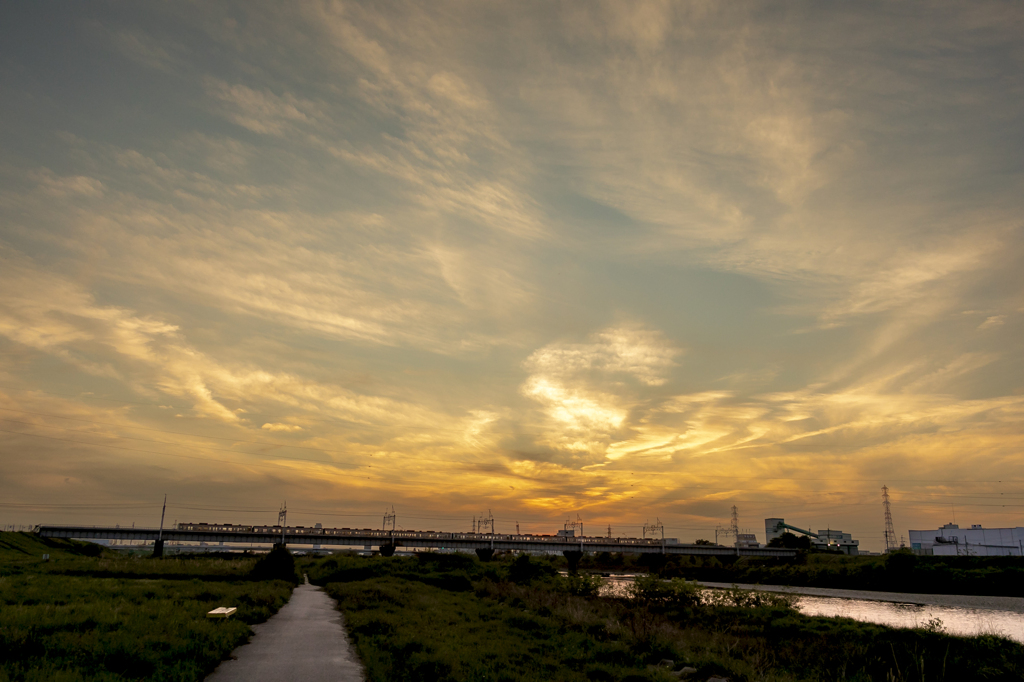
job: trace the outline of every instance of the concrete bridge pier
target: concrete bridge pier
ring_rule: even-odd
[[[156,540],[154,543],[154,548],[152,556],[154,558],[162,558],[164,551],[164,540]]]
[[[583,552],[579,550],[566,550],[562,552],[568,563],[568,570],[570,574],[577,574],[579,563],[583,556]]]
[[[385,557],[390,557],[394,555],[396,548],[395,544],[391,543],[380,545],[379,550],[381,555]]]
[[[475,550],[475,551],[480,561],[485,562],[489,561],[493,558],[494,550],[489,548],[479,548]]]

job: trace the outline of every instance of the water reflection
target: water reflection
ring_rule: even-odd
[[[962,635],[994,634],[1024,643],[1024,617],[1013,612],[974,608],[887,602],[843,598],[808,596],[800,595],[795,606],[802,614],[818,616],[838,616],[898,627],[926,627],[930,624],[939,625],[946,633]]]
[[[1024,644],[1024,610],[1017,600],[986,597],[923,595],[876,593],[886,600],[871,599],[872,592],[816,589],[817,595],[800,594],[793,588],[770,586],[740,585],[739,588],[788,593],[796,596],[796,608],[802,613],[813,616],[843,617],[895,627],[915,628],[937,626],[947,633],[968,636],[983,634],[998,635]],[[600,593],[605,596],[625,596],[633,575],[612,575],[605,578]],[[712,584],[707,590],[731,587],[723,584]],[[918,603],[934,601],[953,603]],[[895,601],[896,596],[907,601]]]

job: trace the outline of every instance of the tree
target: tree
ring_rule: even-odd
[[[262,556],[255,564],[250,574],[251,579],[260,580],[284,580],[296,584],[300,582],[295,570],[294,558],[286,548],[281,546],[275,546],[270,552]]]
[[[714,543],[708,540],[704,539],[698,539],[693,543],[696,545],[713,545]]]
[[[780,547],[784,548],[809,550],[811,547],[810,537],[806,536],[797,536],[791,532],[786,532],[768,542],[768,547]]]

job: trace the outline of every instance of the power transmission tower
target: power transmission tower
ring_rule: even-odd
[[[612,537],[612,531],[610,523],[608,526],[607,533],[607,537],[610,538]]]
[[[645,540],[648,536],[649,532],[652,537],[656,537],[659,533],[662,540],[664,540],[664,527],[659,518],[652,524],[648,522],[644,524],[642,533]]]
[[[734,542],[738,541],[739,530],[738,523],[738,508],[734,504],[731,509],[731,518],[728,526],[718,525],[715,530],[715,544],[719,544],[719,538],[732,537]]]
[[[885,549],[886,553],[897,549],[897,545],[896,536],[893,524],[890,505],[890,500],[887,485],[882,485],[882,494],[885,522],[884,539],[885,537]]]
[[[396,516],[395,511],[393,505],[390,511],[386,510],[384,514],[382,528],[383,530],[387,530],[390,523],[390,528],[393,532],[396,527]]]
[[[516,534],[518,535],[520,534],[520,530],[519,523],[520,522],[516,521]]]

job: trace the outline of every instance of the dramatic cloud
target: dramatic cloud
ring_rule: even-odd
[[[0,197],[0,498],[37,506],[9,522],[64,521],[61,503],[107,501],[94,520],[122,522],[116,505],[150,506],[165,493],[197,518],[219,504],[267,520],[284,498],[301,521],[369,525],[394,504],[404,525],[454,527],[489,507],[505,526],[548,532],[570,511],[631,534],[650,515],[683,539],[709,535],[737,503],[742,524],[756,530],[766,515],[852,531],[870,549],[880,545],[878,488],[889,483],[901,529],[944,523],[950,505],[986,525],[1011,523],[1021,480],[1024,302],[1022,208],[1024,10],[998,2],[940,8],[680,3],[307,3],[75,8],[43,18],[38,7],[4,8]]]

